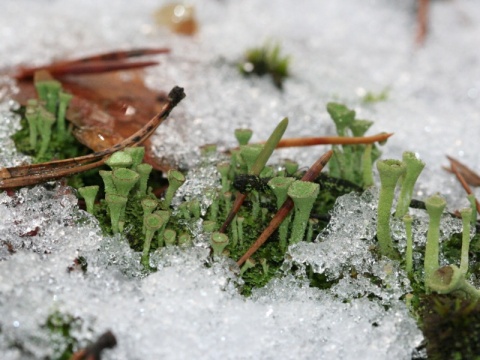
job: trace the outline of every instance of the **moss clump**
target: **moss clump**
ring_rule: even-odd
[[[380,157],[381,153],[375,144],[364,145],[361,144],[357,145],[333,145],[334,154],[329,163],[329,174],[334,177],[347,180],[363,188],[373,185],[373,179],[371,175],[372,164]],[[327,104],[327,110],[336,127],[337,135],[343,137],[350,137],[348,136],[360,137],[364,136],[373,123],[372,121],[357,119],[355,111],[342,104],[332,102]]]
[[[277,88],[282,89],[284,80],[289,76],[289,71],[288,69],[290,61],[290,57],[281,55],[281,48],[279,44],[266,43],[264,46],[253,48],[246,51],[245,58],[239,65],[239,69],[242,74],[247,76],[252,75],[262,76],[267,75],[271,76],[274,83]]]
[[[57,360],[66,360],[70,359],[75,351],[79,350],[82,339],[79,339],[76,334],[79,334],[83,326],[83,320],[80,318],[67,313],[62,313],[59,311],[55,311],[49,315],[42,328],[47,329],[50,335],[51,345],[53,353],[51,358]]]
[[[20,121],[21,129],[11,136],[18,151],[23,153],[32,157],[33,163],[39,163],[49,161],[53,159],[65,159],[80,156],[87,154],[90,150],[78,142],[72,134],[68,132],[65,136],[61,137],[54,130],[52,133],[49,145],[45,152],[39,157],[37,147],[32,147],[30,141],[30,132],[27,120],[24,116],[25,112],[25,108],[23,106],[18,112],[22,117]]]
[[[472,302],[447,296],[437,295],[430,295],[424,300],[423,304],[424,312],[423,311],[424,334],[427,340],[427,348],[428,358],[433,360],[470,359],[480,359],[480,343],[478,340],[480,337],[480,302]]]

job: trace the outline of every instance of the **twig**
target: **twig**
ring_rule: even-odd
[[[381,133],[372,136],[362,137],[343,137],[339,136],[323,137],[316,137],[294,138],[289,138],[281,140],[276,148],[310,146],[330,144],[331,145],[345,145],[366,144],[386,141],[394,133]]]
[[[71,356],[70,360],[101,360],[101,353],[106,349],[111,349],[117,345],[117,341],[115,335],[110,331],[108,331],[103,334],[92,344],[84,349],[79,351],[75,353]]]
[[[289,196],[270,222],[266,229],[262,233],[254,243],[241,258],[237,261],[237,265],[240,266],[258,250],[280,225],[294,206],[293,201]],[[312,181],[316,179],[333,154],[333,150],[330,150],[320,157],[309,169],[301,179],[303,181]]]

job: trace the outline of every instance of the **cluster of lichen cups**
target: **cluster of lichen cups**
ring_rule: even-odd
[[[330,176],[347,180],[364,188],[374,185],[372,165],[382,154],[374,144],[368,144],[366,145],[333,145],[332,148],[334,155],[329,163],[329,172]],[[349,136],[360,137],[364,136],[373,123],[372,121],[356,119],[356,112],[341,104],[331,102],[327,104],[327,110],[336,127],[337,134],[342,137]]]
[[[112,170],[100,170],[100,175],[103,179],[105,196],[104,201],[107,205],[107,211],[110,219],[111,231],[116,235],[124,230],[127,205],[130,201],[140,203],[143,211],[142,231],[144,235],[142,256],[141,260],[143,265],[147,268],[149,267],[149,255],[152,241],[155,235],[158,243],[156,247],[160,247],[166,244],[177,244],[177,235],[175,231],[166,227],[171,215],[169,208],[174,194],[185,180],[184,175],[174,169],[167,173],[169,184],[164,200],[160,203],[148,187],[148,180],[153,166],[142,162],[145,151],[143,147],[132,147],[115,153],[105,162]],[[95,214],[94,203],[99,189],[98,185],[79,188],[78,192],[85,200],[86,208],[89,213]],[[178,241],[184,244],[190,241],[189,236],[185,234],[180,234]]]
[[[399,255],[395,249],[390,234],[390,224],[391,210],[397,183],[401,182],[401,189],[395,213],[396,218],[402,218],[405,225],[407,243],[405,265],[408,276],[413,276],[413,250],[412,227],[413,217],[407,212],[411,201],[414,185],[425,164],[410,152],[404,152],[402,161],[388,159],[377,162],[377,168],[379,173],[381,186],[379,198],[377,222],[377,233],[378,245],[380,254],[395,259],[399,259]],[[439,195],[433,195],[425,200],[426,210],[429,216],[429,223],[424,258],[424,283],[427,291],[434,291],[440,294],[453,294],[476,301],[480,299],[480,290],[475,289],[466,279],[468,268],[468,256],[470,237],[470,225],[475,223],[476,217],[475,204],[471,201],[472,207],[460,210],[463,226],[461,260],[460,268],[455,265],[439,266],[439,246],[441,218],[447,202]]]
[[[56,136],[60,139],[65,138],[67,132],[65,122],[65,115],[72,96],[62,90],[61,83],[55,80],[41,80],[35,82],[35,87],[38,95],[38,99],[32,99],[28,100],[25,110],[25,116],[28,122],[29,134],[29,140],[30,148],[36,153],[36,157],[40,158],[44,155],[48,148],[52,137],[52,128],[56,122]]]

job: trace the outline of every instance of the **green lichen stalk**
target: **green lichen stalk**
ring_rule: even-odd
[[[123,219],[125,211],[125,207],[128,200],[126,196],[115,194],[106,194],[105,200],[108,205],[110,215],[112,232],[115,234],[121,232],[123,229]]]
[[[425,283],[428,284],[432,275],[439,267],[439,248],[440,226],[440,222],[443,211],[446,205],[446,201],[439,195],[434,195],[426,199],[425,203],[428,215],[429,215],[429,226],[427,236],[427,241],[425,251],[424,267],[425,271]]]
[[[393,203],[395,188],[399,178],[406,172],[406,165],[400,161],[396,160],[388,159],[377,162],[377,167],[380,177],[381,186],[380,191],[378,207],[377,226],[377,237],[379,244],[379,249],[381,254],[393,259],[398,258],[398,254],[394,249],[392,240],[390,234],[390,224],[391,208]]]
[[[227,235],[222,233],[217,232],[213,232],[211,236],[210,241],[211,246],[213,250],[214,256],[218,256],[222,255],[223,251],[225,248],[229,243],[229,239]]]
[[[99,186],[97,185],[91,185],[93,186],[82,187],[78,189],[79,194],[84,198],[86,207],[86,211],[91,214],[95,213],[94,212],[94,206],[95,198],[99,190]]]
[[[407,214],[403,217],[403,221],[405,225],[407,245],[406,246],[406,270],[407,274],[411,277],[413,274],[413,245],[412,226],[413,218],[411,215]]]
[[[295,179],[291,177],[273,177],[268,183],[275,195],[277,200],[276,203],[277,209],[278,211],[288,197],[288,189]],[[281,249],[285,250],[287,246],[287,239],[288,229],[291,219],[290,213],[283,221],[279,228],[279,240]]]
[[[288,190],[288,195],[294,202],[295,213],[293,223],[290,240],[290,244],[294,244],[299,242],[303,239],[313,205],[319,193],[319,184],[308,182],[298,180],[292,183]]]
[[[462,237],[461,260],[460,267],[460,271],[464,274],[466,274],[468,270],[469,258],[470,233],[471,218],[472,209],[470,208],[465,208],[460,210],[460,212],[462,219],[463,228]]]
[[[427,282],[427,286],[432,290],[440,294],[449,294],[451,293],[460,297],[468,299],[474,302],[480,301],[480,290],[477,289],[465,279],[465,275],[456,265],[449,265],[438,269],[431,274]]]
[[[401,190],[396,209],[395,217],[399,218],[403,217],[407,213],[412,197],[414,186],[420,174],[425,166],[424,162],[416,157],[415,153],[411,152],[404,152],[402,159],[406,166],[406,171],[402,180]]]
[[[183,174],[180,172],[176,170],[169,170],[167,174],[167,178],[169,182],[169,186],[166,192],[164,202],[165,206],[168,207],[170,206],[175,193],[181,185],[185,182],[185,178]]]
[[[149,268],[149,253],[152,239],[156,231],[162,227],[163,223],[163,219],[156,214],[150,214],[145,217],[144,223],[146,231],[145,232],[145,238],[142,255],[141,260],[142,265],[146,268]]]

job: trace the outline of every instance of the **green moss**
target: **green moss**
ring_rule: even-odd
[[[389,96],[389,94],[390,88],[386,88],[381,91],[377,93],[368,91],[362,98],[363,103],[370,103],[368,104],[374,103],[387,101]]]
[[[37,156],[37,150],[30,145],[30,132],[27,120],[24,117],[24,107],[19,112],[22,117],[20,123],[21,129],[11,136],[12,140],[13,140],[18,151],[30,156],[32,155],[33,163],[37,163],[49,161],[53,159],[65,159],[84,155],[90,152],[90,150],[78,142],[71,133],[67,133],[65,136],[60,138],[56,132],[53,132],[49,145],[44,154],[40,156]]]
[[[58,311],[55,311],[49,315],[45,323],[42,327],[48,330],[50,337],[51,345],[53,353],[51,359],[60,360],[66,360],[70,359],[74,352],[79,351],[80,342],[84,340],[77,337],[83,327],[83,320],[80,318],[67,313],[62,313]]]
[[[262,76],[267,75],[271,76],[273,82],[277,88],[282,89],[284,80],[289,76],[289,69],[290,57],[281,54],[281,48],[279,44],[266,43],[265,45],[247,50],[244,59],[239,65],[239,69],[242,74],[246,76],[253,75]]]
[[[452,298],[447,296],[431,295],[424,300],[424,310],[423,314],[424,334],[427,340],[427,348],[428,358],[433,360],[470,359],[480,359],[480,343],[478,340],[480,337],[480,303],[471,302]]]

